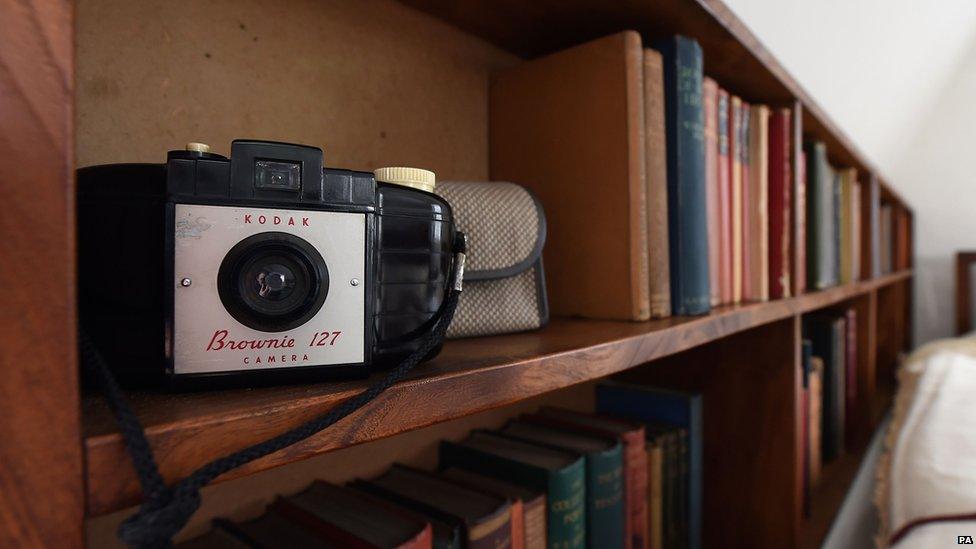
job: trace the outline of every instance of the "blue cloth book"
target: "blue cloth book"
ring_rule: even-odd
[[[688,519],[688,548],[700,549],[702,545],[703,461],[703,439],[702,398],[700,394],[688,393],[655,387],[607,381],[598,385],[596,395],[598,413],[653,424],[669,424],[688,430],[688,476],[687,481],[688,491],[686,515]]]
[[[677,315],[692,315],[707,314],[710,310],[709,264],[706,207],[704,118],[702,94],[703,68],[702,50],[695,40],[681,36],[674,36],[657,44],[663,58],[663,75],[665,102],[665,121],[667,168],[667,188],[671,299],[673,312]]]

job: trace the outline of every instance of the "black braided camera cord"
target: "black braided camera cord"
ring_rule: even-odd
[[[439,318],[434,327],[423,339],[419,348],[409,355],[401,364],[365,390],[318,417],[275,437],[211,461],[171,487],[167,486],[160,474],[150,446],[138,418],[129,406],[103,358],[84,333],[79,334],[80,363],[99,380],[108,403],[119,424],[127,449],[141,483],[145,499],[138,512],[124,521],[118,531],[119,538],[128,545],[150,549],[171,547],[173,535],[180,531],[200,506],[200,489],[225,472],[309,438],[354,412],[374,399],[404,376],[441,342],[454,316],[460,293],[460,285],[454,284],[458,277],[463,275],[463,261],[455,261],[447,298],[442,306]],[[459,253],[463,253],[463,235],[459,240]]]

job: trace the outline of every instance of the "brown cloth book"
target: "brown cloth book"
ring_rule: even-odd
[[[448,522],[455,522],[462,527],[466,541],[465,546],[470,549],[492,549],[511,545],[511,505],[506,499],[482,493],[453,483],[434,474],[396,464],[389,471],[374,479],[356,484],[363,490]]]
[[[653,549],[663,549],[663,486],[664,448],[660,440],[647,441],[645,448],[648,479],[646,497],[649,523],[648,548]]]
[[[512,503],[512,549],[546,549],[546,494],[520,485],[458,468],[448,468],[440,473],[441,476],[451,481],[475,490],[495,496],[507,498]]]
[[[708,239],[709,283],[711,302],[712,307],[720,304],[721,292],[720,272],[721,268],[720,253],[719,174],[718,111],[718,87],[716,81],[706,76],[703,80],[703,92],[702,97],[704,105],[705,171],[707,231]]]
[[[546,210],[548,235],[544,255],[552,314],[623,320],[647,320],[650,316],[647,217],[643,76],[643,51],[639,34],[626,30],[492,74],[489,93],[489,129],[490,175],[493,180],[516,182],[534,191]]]
[[[822,466],[822,460],[821,453],[822,443],[821,439],[823,415],[823,389],[824,361],[819,357],[811,357],[811,370],[808,382],[809,398],[809,452],[809,482],[811,490],[819,485]]]
[[[769,256],[768,171],[769,161],[768,138],[768,123],[771,109],[764,105],[752,105],[750,108],[749,135],[749,165],[747,186],[744,223],[749,227],[746,233],[748,237],[744,243],[744,249],[748,250],[748,282],[743,298],[748,301],[769,301]]]
[[[667,172],[663,70],[662,54],[654,50],[645,48],[643,62],[644,78],[645,148],[647,194],[647,227],[650,293],[650,317],[663,318],[671,315],[669,244],[667,198]]]
[[[541,409],[535,414],[527,414],[519,417],[524,421],[569,429],[596,436],[617,438],[624,445],[624,461],[626,525],[628,548],[637,549],[648,546],[647,538],[648,534],[647,498],[646,494],[648,488],[646,442],[645,430],[642,425],[614,418],[559,408],[547,407]]]
[[[290,497],[277,499],[272,506],[274,510],[291,521],[319,534],[323,539],[342,547],[423,549],[432,547],[432,532],[430,523],[416,516],[412,516],[397,510],[386,502],[357,490],[334,485],[323,481],[317,481],[307,489]]]

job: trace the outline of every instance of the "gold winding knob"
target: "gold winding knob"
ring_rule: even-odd
[[[194,142],[190,142],[186,144],[185,150],[190,151],[202,153],[209,153],[211,149],[209,145],[204,143]]]
[[[374,170],[374,176],[377,182],[380,182],[405,186],[432,193],[436,184],[436,176],[434,172],[422,169],[409,167],[385,167]]]

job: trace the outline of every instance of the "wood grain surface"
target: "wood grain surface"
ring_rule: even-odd
[[[907,271],[882,278],[775,302],[720,308],[705,317],[677,317],[640,323],[557,319],[540,332],[451,341],[436,360],[418,367],[417,371],[359,412],[317,436],[225,475],[222,479],[232,478],[329,451],[488,409],[605,376],[750,329],[840,302],[911,276]],[[166,479],[177,480],[212,459],[281,432],[329,409],[364,388],[364,381],[183,394],[132,393],[129,398],[144,424]],[[138,502],[140,492],[114,421],[100,397],[85,397],[83,408],[88,487],[88,512],[96,516]]]
[[[0,0],[0,189],[4,198],[0,220],[0,276],[4,286],[0,296],[0,484],[0,547],[80,547],[82,543],[83,480],[75,338],[73,194],[73,106],[72,5],[66,1]]]

